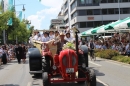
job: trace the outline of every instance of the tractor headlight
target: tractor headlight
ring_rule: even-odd
[[[86,64],[84,62],[82,65],[83,68],[86,68]]]
[[[53,66],[53,70],[56,70],[57,68],[54,64]]]

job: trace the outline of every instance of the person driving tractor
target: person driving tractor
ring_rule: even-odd
[[[55,45],[57,45],[57,50],[56,54],[58,54],[59,55],[61,50],[62,50],[63,45],[66,44],[67,41],[64,39],[65,35],[62,31],[59,35],[60,35],[59,38],[60,38],[57,42],[55,39],[52,44]]]

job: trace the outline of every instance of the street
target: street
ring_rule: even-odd
[[[89,61],[89,64],[90,68],[94,69],[96,73],[97,79],[97,86],[130,86],[130,71],[129,73],[130,69],[130,66],[125,65],[101,59],[98,58],[97,61],[93,62],[95,61]],[[34,77],[34,76],[29,74],[29,71],[28,58],[27,61],[25,64],[18,64],[16,60],[12,61],[13,62],[6,64],[8,65],[4,65],[0,66],[0,86],[44,86],[42,85],[42,81],[41,77],[37,78],[39,77]],[[65,85],[70,86],[84,86],[86,85],[81,85],[74,83],[69,83],[65,84],[54,84],[51,86],[67,86]]]

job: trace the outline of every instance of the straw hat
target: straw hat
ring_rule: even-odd
[[[60,35],[66,35],[62,32],[60,32]]]

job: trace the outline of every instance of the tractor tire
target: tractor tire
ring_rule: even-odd
[[[82,71],[78,69],[78,78],[85,78],[85,76],[83,72]],[[84,81],[78,81],[78,84],[84,84],[86,82]]]
[[[43,72],[42,75],[43,82],[43,86],[50,86],[51,83],[50,82],[49,77],[47,72]]]
[[[87,86],[96,86],[96,77],[95,73],[93,69],[89,69],[89,78],[90,76],[89,80],[90,82],[87,81],[86,85],[87,83]]]
[[[42,62],[43,72],[47,72],[50,73],[50,67],[51,69],[50,64],[50,57],[49,56],[45,56],[43,57],[42,58]]]

